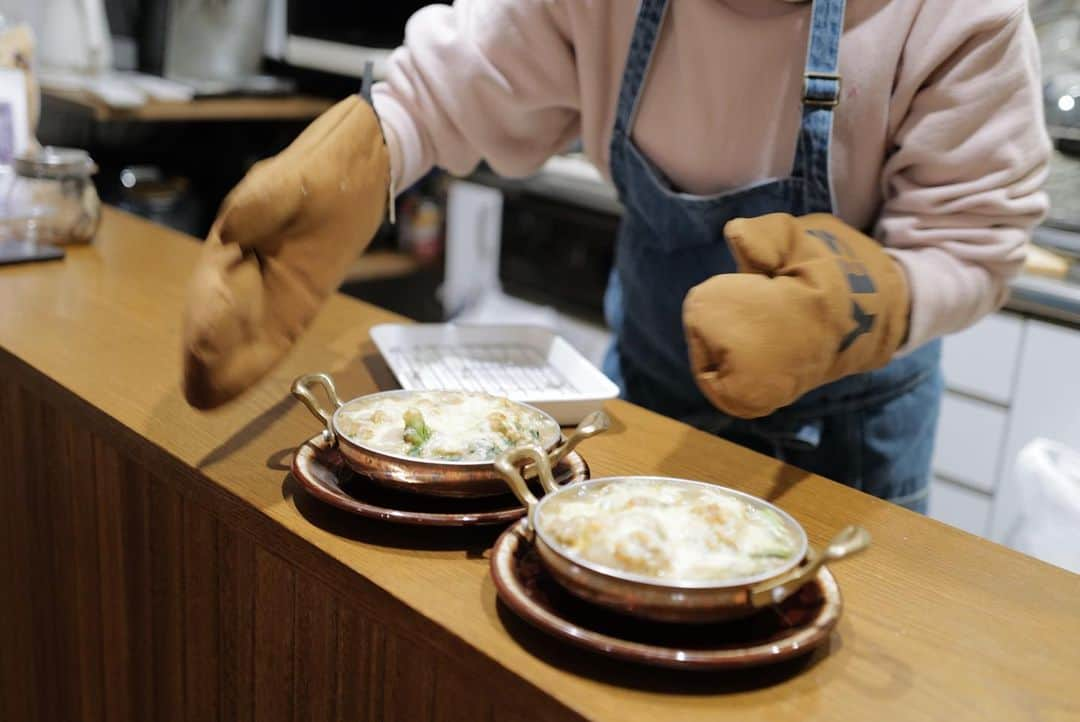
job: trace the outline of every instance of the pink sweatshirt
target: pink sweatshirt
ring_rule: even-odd
[[[835,116],[832,163],[837,215],[856,228],[870,228],[906,271],[913,298],[908,349],[969,325],[1004,302],[1008,280],[1021,266],[1029,233],[1048,208],[1041,190],[1051,149],[1043,124],[1037,42],[1023,0],[849,0],[841,51],[842,99]],[[387,80],[374,86],[374,102],[385,126],[397,187],[404,188],[436,164],[455,174],[467,174],[482,158],[503,175],[526,175],[579,137],[590,160],[609,177],[609,144],[618,94],[638,4],[632,0],[457,0],[453,7],[438,4],[419,11],[407,25],[405,45],[392,53]],[[637,144],[676,186],[689,193],[708,194],[791,173],[799,120],[810,5],[772,0],[671,0],[632,134]]]

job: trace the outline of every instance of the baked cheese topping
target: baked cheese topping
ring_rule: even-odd
[[[757,575],[786,565],[799,548],[797,540],[780,515],[722,491],[657,479],[631,479],[581,487],[577,493],[564,493],[544,504],[537,522],[539,529],[573,557],[619,571],[637,574],[668,582],[718,582]]]
[[[492,461],[502,452],[520,445],[552,441],[558,437],[558,427],[548,418],[537,411],[500,397],[479,393],[444,391],[418,391],[413,393],[361,398],[349,403],[337,414],[337,428],[354,442],[381,452],[427,460],[479,462]]]

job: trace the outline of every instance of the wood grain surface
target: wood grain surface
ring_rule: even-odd
[[[94,246],[72,250],[64,262],[0,269],[0,489],[8,512],[0,531],[0,720],[538,720],[575,718],[625,720],[1080,720],[1080,578],[621,402],[610,403],[614,432],[582,446],[595,475],[657,473],[715,481],[771,499],[797,517],[817,544],[846,523],[861,523],[875,536],[870,552],[835,566],[847,609],[829,647],[798,663],[734,674],[685,674],[632,667],[568,648],[530,629],[497,603],[485,556],[497,531],[398,528],[352,517],[307,498],[286,472],[292,448],[315,431],[315,421],[287,395],[289,383],[302,372],[329,370],[346,396],[393,385],[366,332],[394,316],[343,297],[332,298],[287,362],[238,402],[216,413],[198,414],[185,405],[178,389],[180,308],[197,247],[190,239],[111,210]]]
[[[296,95],[273,97],[241,97],[199,98],[188,101],[171,101],[149,100],[143,105],[131,108],[119,108],[110,106],[103,101],[84,91],[74,90],[45,89],[43,93],[46,104],[56,104],[90,114],[97,122],[198,122],[221,121],[298,120],[313,119],[331,106],[333,101],[315,97]]]

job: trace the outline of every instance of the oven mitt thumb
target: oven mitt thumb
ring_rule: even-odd
[[[371,105],[354,95],[323,113],[281,154],[256,164],[225,200],[204,245],[188,292],[183,322],[183,388],[186,399],[194,408],[209,409],[231,400],[263,377],[284,355],[309,324],[324,301],[340,286],[349,265],[366,247],[379,227],[388,204],[389,158],[379,124]]]
[[[727,414],[744,418],[758,418],[790,404],[808,391],[845,376],[878,368],[889,362],[907,336],[909,293],[904,273],[877,242],[825,213],[797,218],[787,214],[774,214],[752,219],[733,219],[724,231],[740,272],[715,276],[692,289],[684,301],[683,315],[691,365],[697,384],[712,403]]]

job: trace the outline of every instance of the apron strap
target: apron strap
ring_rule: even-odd
[[[834,109],[841,99],[841,79],[838,71],[840,42],[844,29],[845,0],[813,0],[811,23],[804,77],[801,124],[791,176],[804,180],[806,196],[804,200],[806,213],[818,212],[831,213],[834,208],[830,166],[830,149]],[[668,0],[641,0],[621,85],[613,130],[613,139],[621,137],[629,138],[638,109],[641,93],[652,62],[654,51],[666,13]]]
[[[834,208],[830,168],[830,150],[834,110],[841,100],[841,77],[839,73],[839,48],[844,26],[845,0],[814,0],[803,85],[802,118],[792,176],[805,180],[806,194],[806,211],[832,213]]]
[[[656,43],[659,36],[668,2],[664,0],[642,0],[639,9],[621,85],[613,131],[615,135],[629,137],[638,109],[642,89],[650,68]]]

